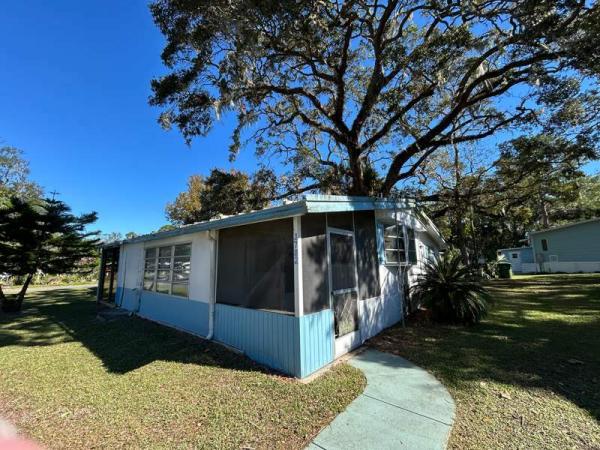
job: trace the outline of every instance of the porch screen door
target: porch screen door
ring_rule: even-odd
[[[335,333],[336,337],[342,336],[355,331],[358,329],[358,292],[354,243],[354,236],[352,232],[334,231],[330,231],[329,234],[331,270],[331,295],[332,299],[335,323]]]

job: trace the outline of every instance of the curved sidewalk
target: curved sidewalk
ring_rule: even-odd
[[[367,380],[367,385],[363,393],[356,399],[326,427],[322,430],[307,448],[311,450],[388,449],[445,449],[454,418],[455,408],[454,402],[449,393],[435,377],[419,367],[400,357],[370,349],[350,359],[349,364],[363,371]]]

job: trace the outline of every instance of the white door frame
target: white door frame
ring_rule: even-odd
[[[357,347],[361,344],[361,332],[360,334],[361,313],[359,299],[357,264],[356,240],[354,231],[350,231],[327,226],[326,230],[327,244],[328,280],[330,289],[328,293],[329,297],[329,304],[332,311],[332,328],[334,331],[334,360]],[[334,292],[338,294],[355,291],[357,294],[357,313],[358,329],[345,335],[335,338],[335,311],[333,303],[332,275],[331,252],[331,234],[335,234],[347,236],[351,236],[353,240],[354,268],[355,280],[355,287],[353,288],[338,290]]]

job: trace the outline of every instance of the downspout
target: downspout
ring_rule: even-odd
[[[127,252],[124,244],[122,247],[124,255],[124,260],[122,265],[123,269],[122,283],[120,295],[120,301],[118,305],[116,301],[115,300],[115,305],[120,308],[122,305],[124,296],[126,280],[127,258]],[[121,264],[119,264],[119,267],[121,267]],[[117,285],[118,283],[118,277],[117,279]]]
[[[402,327],[405,327],[405,316],[404,297],[405,293],[404,282],[404,277],[400,255],[399,245],[397,245],[398,249],[397,260],[398,258],[397,280],[399,295],[401,315]],[[397,200],[395,196],[393,197],[394,207],[394,220],[396,227],[396,235],[399,229],[399,224],[397,206]],[[402,230],[405,247],[405,256],[408,260],[407,248],[406,245],[405,232],[404,225],[402,225]],[[384,240],[384,247],[385,245],[385,238]]]
[[[212,340],[214,333],[215,312],[215,308],[217,289],[217,282],[218,260],[218,231],[219,230],[215,231],[215,236],[212,236],[209,230],[209,236],[213,243],[213,263],[211,267],[211,278],[213,282],[213,293],[211,301],[209,303],[209,328],[208,333],[206,337],[207,340]]]

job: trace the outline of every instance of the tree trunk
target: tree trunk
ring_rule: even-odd
[[[352,173],[352,183],[349,194],[352,195],[366,195],[364,183],[364,172],[361,161],[356,155],[356,150],[350,149],[348,151],[350,158],[350,169]]]
[[[28,274],[26,279],[21,289],[15,298],[8,298],[2,293],[0,296],[1,304],[2,302],[1,308],[3,312],[12,313],[21,311],[22,305],[24,298],[26,292],[33,277],[33,274]],[[1,286],[0,289],[1,292]]]
[[[540,211],[542,226],[545,228],[549,228],[550,226],[549,216],[548,211],[547,203],[544,198],[543,193],[540,193]]]
[[[463,206],[463,202],[461,198],[462,178],[461,174],[459,146],[455,144],[454,146],[454,174],[455,178],[454,195],[454,202],[456,226],[456,234],[458,245],[464,265],[469,265],[469,254],[466,243],[466,239],[463,220],[466,216]]]

